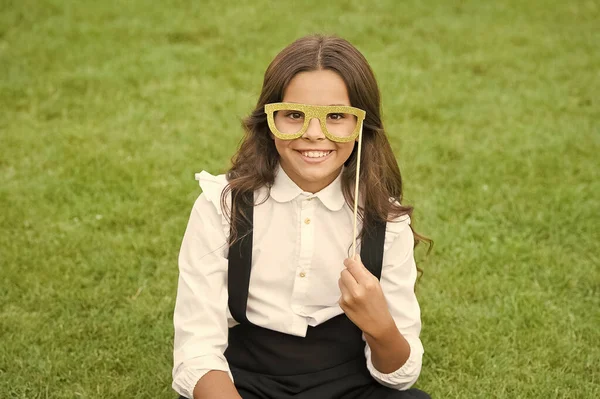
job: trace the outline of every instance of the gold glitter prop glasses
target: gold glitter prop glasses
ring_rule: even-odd
[[[322,131],[327,138],[333,142],[344,143],[354,141],[358,136],[357,161],[355,181],[352,254],[353,259],[356,254],[356,248],[359,190],[359,183],[363,124],[366,114],[365,110],[349,106],[321,106],[282,102],[266,104],[265,111],[269,127],[274,136],[283,140],[291,140],[299,138],[308,130],[309,122],[315,118],[319,120]]]
[[[265,105],[265,111],[269,127],[272,133],[278,138],[284,140],[291,140],[299,138],[307,132],[310,121],[315,118],[319,120],[321,129],[324,134],[329,140],[342,143],[353,141],[359,136],[359,132],[366,114],[364,110],[349,106],[321,106],[281,102],[283,103],[273,103]]]

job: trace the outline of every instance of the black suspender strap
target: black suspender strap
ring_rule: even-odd
[[[379,279],[381,277],[384,248],[386,227],[386,222],[380,221],[376,221],[372,229],[370,229],[364,234],[361,245],[361,259],[366,268],[375,276]]]
[[[236,221],[237,234],[236,237],[230,237],[235,239],[230,245],[228,259],[228,305],[233,318],[239,323],[248,322],[246,315],[247,302],[252,260],[253,236],[253,226],[254,196],[254,192],[246,192],[242,193],[232,192],[232,198],[235,203],[232,207],[232,220]],[[246,215],[247,220],[241,216]]]

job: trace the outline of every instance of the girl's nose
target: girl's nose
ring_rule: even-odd
[[[309,121],[309,123],[307,131],[303,134],[302,138],[313,140],[321,140],[325,139],[325,136],[321,128],[320,122],[318,119],[314,118],[313,119]]]

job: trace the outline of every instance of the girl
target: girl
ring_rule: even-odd
[[[180,273],[174,320],[175,329],[173,387],[183,398],[240,398],[371,399],[430,398],[426,393],[411,388],[420,373],[423,349],[419,336],[421,325],[419,308],[414,292],[417,270],[412,253],[416,236],[410,226],[411,207],[401,206],[402,189],[400,172],[384,131],[380,115],[380,94],[372,70],[360,52],[342,38],[311,36],[297,40],[276,56],[265,73],[261,94],[254,112],[244,120],[246,135],[227,175],[213,176],[205,172],[196,175],[203,192],[195,203],[182,244],[179,261]],[[355,205],[359,216],[359,255],[354,256],[353,213]],[[352,189],[359,173],[360,195]]]

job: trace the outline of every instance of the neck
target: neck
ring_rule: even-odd
[[[313,181],[302,177],[296,174],[291,168],[287,168],[285,164],[282,163],[281,166],[283,170],[287,175],[301,190],[314,194],[322,190],[328,186],[338,177],[341,172],[342,167],[328,175],[321,178],[316,179]]]

